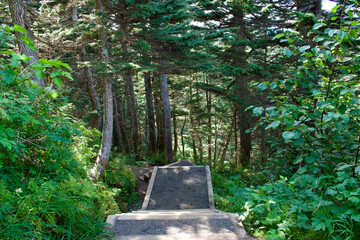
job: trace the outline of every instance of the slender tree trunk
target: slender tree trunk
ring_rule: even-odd
[[[221,159],[221,167],[225,166],[224,165],[224,163],[226,156],[227,150],[230,142],[233,130],[233,129],[236,125],[236,113],[235,111],[234,118],[233,116],[232,120],[228,134],[226,138],[225,144],[222,152]]]
[[[113,133],[113,101],[111,79],[110,74],[106,72],[106,76],[104,76],[104,110],[102,134],[102,140],[95,166],[92,170],[90,176],[95,181],[99,181],[102,177],[104,173],[109,160],[109,157],[111,149]],[[101,45],[101,60],[105,63],[109,63],[109,54],[107,48],[107,39],[106,32],[104,27],[102,27],[100,31]],[[102,2],[101,0],[96,0],[99,14],[104,12]],[[101,20],[101,25],[104,26],[105,25],[103,20]]]
[[[194,159],[198,160],[197,150],[196,145],[196,140],[195,136],[197,135],[196,130],[193,113],[193,109],[191,105],[190,108],[190,122],[192,130],[191,136],[192,140],[193,156]],[[192,85],[190,85],[190,95],[189,97],[191,101],[192,99]]]
[[[182,150],[182,154],[184,158],[185,155],[185,150],[184,135],[184,130],[186,123],[187,119],[185,115],[185,117],[184,122],[182,126],[180,134],[181,136]]]
[[[203,152],[204,152],[202,139],[201,132],[198,131],[197,134],[198,139],[199,143],[199,160],[202,164],[203,160]],[[197,120],[197,125],[200,127],[201,126],[201,122],[199,118]],[[199,96],[199,90],[197,86],[196,89],[197,96]],[[195,77],[195,80],[198,85],[198,79],[199,78]]]
[[[177,121],[176,114],[174,114],[173,117],[173,127],[174,143],[174,149],[173,151],[175,156],[176,156],[178,148],[178,140],[177,125]]]
[[[161,153],[166,151],[165,150],[165,116],[162,101],[163,98],[161,90],[161,84],[157,81],[154,87],[155,87],[154,97],[155,109],[157,128],[157,151]]]
[[[129,143],[129,139],[127,135],[126,127],[124,110],[123,109],[125,104],[123,99],[121,97],[117,92],[115,92],[117,101],[117,111],[119,114],[119,120],[120,130],[122,135],[124,139],[124,145],[126,153],[131,153],[131,148]]]
[[[131,137],[133,150],[136,155],[136,160],[140,160],[139,151],[139,138],[138,127],[137,110],[136,101],[133,84],[132,76],[127,74],[126,74],[122,77],[124,78],[127,98],[128,104],[131,120],[131,130],[132,134]]]
[[[208,149],[208,165],[211,166],[212,148],[212,144],[211,146],[212,140],[212,124],[211,113],[212,108],[211,106],[212,102],[211,101],[211,95],[209,91],[206,91],[207,108],[208,112],[208,121],[207,125],[209,133],[208,131],[208,135],[207,139]],[[211,80],[209,81],[210,76],[205,76],[205,79],[207,84],[211,84]]]
[[[145,89],[146,98],[147,114],[148,123],[149,143],[149,150],[154,153],[156,152],[156,135],[155,124],[154,107],[154,103],[152,89],[151,82],[150,73],[145,73],[144,77]]]
[[[214,165],[217,159],[217,141],[218,135],[217,137],[218,133],[218,127],[216,115],[215,114],[215,119],[214,123],[215,125],[215,129],[214,144],[214,155],[213,160],[214,158]]]
[[[114,126],[117,139],[117,144],[119,151],[119,152],[123,152],[123,140],[121,135],[120,118],[120,114],[118,110],[119,110],[118,103],[116,96],[117,95],[115,91],[116,90],[113,90],[113,94],[114,110]]]
[[[28,25],[27,21],[26,12],[25,6],[23,0],[9,0],[8,2],[12,20],[14,25],[18,25],[26,29],[27,33],[25,33],[15,32],[16,37],[17,39],[17,43],[20,50],[20,53],[27,56],[32,57],[32,59],[28,60],[26,63],[27,66],[31,65],[36,62],[38,61],[38,57],[37,52],[27,46],[27,45],[22,39],[21,41],[21,36],[23,33],[27,37],[33,40],[32,36],[31,31],[27,26]],[[41,86],[45,86],[45,83],[43,78],[40,79],[40,80],[36,78],[33,71],[31,70],[30,72],[32,81],[36,84]]]
[[[165,117],[165,150],[167,162],[170,163],[174,162],[173,155],[172,143],[171,118],[171,111],[169,98],[168,85],[167,80],[167,76],[164,72],[161,75],[161,84],[163,96],[164,115]]]
[[[84,70],[87,88],[90,98],[92,105],[92,107],[93,111],[97,111],[93,118],[91,125],[92,128],[96,128],[98,129],[100,128],[101,120],[101,113],[100,115],[101,109],[100,101],[95,86],[95,82],[93,76],[91,67],[87,66],[86,66]],[[87,58],[85,49],[83,48],[81,52],[81,61],[87,61]]]
[[[72,9],[72,19],[74,26],[78,24],[78,9],[75,5]]]

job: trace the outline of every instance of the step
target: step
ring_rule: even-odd
[[[170,166],[158,167],[154,167],[154,168],[143,204],[142,210],[167,210],[190,209],[214,209],[213,193],[211,181],[210,170],[208,166]]]
[[[222,239],[226,240],[241,239],[253,239],[246,232],[242,225],[237,222],[238,214],[231,214],[209,209],[193,209],[191,210],[165,211],[140,211],[131,213],[112,215],[108,217],[107,222],[112,226],[112,230],[116,239],[148,239],[146,240],[155,239],[159,240],[164,239],[168,240],[171,239],[200,239],[215,240]]]

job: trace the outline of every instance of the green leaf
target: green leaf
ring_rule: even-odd
[[[325,24],[319,23],[318,23],[314,25],[313,28],[314,29],[318,29],[324,25]]]
[[[333,29],[329,31],[328,34],[330,37],[333,37],[333,35],[338,33],[340,31],[336,29]]]
[[[258,85],[258,89],[261,91],[263,91],[268,88],[267,84],[266,83],[262,83]]]
[[[23,27],[19,25],[14,25],[14,28],[12,28],[16,31],[23,33],[28,33],[28,31]]]
[[[335,12],[343,5],[340,4],[338,5],[337,5],[331,10],[333,13],[337,13]]]
[[[59,87],[57,88],[61,88],[62,79],[60,78],[54,78],[52,79],[54,83]]]
[[[296,134],[294,133],[296,132],[289,131],[285,131],[282,135],[284,139],[289,140],[294,138]]]
[[[303,52],[311,48],[310,47],[309,45],[306,45],[299,48],[300,53],[301,52]]]
[[[360,175],[360,166],[357,166],[355,169],[355,173],[359,175]]]
[[[284,52],[287,57],[293,56],[292,55],[293,53],[294,52],[289,49],[285,49]]]
[[[280,121],[275,121],[273,122],[266,127],[265,130],[269,129],[270,128],[274,129],[280,125]]]
[[[42,76],[43,71],[41,70],[36,69],[35,71],[34,69],[34,72],[36,76],[36,78],[40,81],[42,79],[43,75]]]
[[[52,91],[54,92],[50,93],[50,95],[52,98],[56,98],[60,95],[55,91]]]
[[[325,222],[324,222],[320,219],[316,217],[315,217],[311,220],[313,220],[312,225],[314,229],[314,231],[323,230],[327,229],[326,228],[326,226]]]
[[[276,37],[274,38],[279,39],[285,36],[285,34],[283,33],[281,33],[274,36]]]
[[[257,116],[261,115],[264,111],[264,108],[262,107],[256,107],[253,109],[253,113]]]
[[[272,82],[270,85],[271,88],[273,89],[277,87],[278,86],[277,82]]]

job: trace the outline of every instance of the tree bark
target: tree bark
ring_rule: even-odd
[[[156,115],[157,131],[157,151],[161,153],[166,151],[165,150],[165,119],[164,110],[162,102],[163,97],[162,95],[161,88],[161,84],[158,82],[156,82],[154,95],[155,111]]]
[[[187,119],[185,115],[185,117],[184,122],[181,129],[180,133],[181,137],[182,151],[183,158],[185,155],[185,150],[184,135],[184,130],[186,123]]]
[[[108,72],[104,77],[103,81],[104,83],[104,94],[103,98],[104,106],[103,125],[102,132],[102,140],[101,144],[96,161],[95,167],[92,170],[90,176],[94,181],[99,181],[102,177],[104,173],[109,160],[109,156],[111,151],[113,132],[113,100],[112,91],[111,78]],[[101,52],[101,60],[105,63],[109,63],[109,54],[107,48],[107,39],[106,32],[104,27],[100,28]],[[97,7],[98,12],[102,13],[104,12],[102,2],[101,0],[97,0]],[[105,25],[103,20],[100,20],[101,25],[104,26]]]
[[[172,134],[171,127],[172,129],[171,122],[171,112],[170,105],[168,88],[167,77],[166,73],[162,73],[161,76],[161,85],[163,96],[164,115],[165,117],[165,151],[167,162],[170,163],[174,162],[173,156],[172,141]]]
[[[218,132],[218,122],[217,124],[218,119],[216,118],[216,114],[215,117],[215,122],[214,120],[215,124],[214,122],[215,128],[214,144],[214,155],[213,160],[214,164],[216,164],[217,158],[217,148]]]
[[[320,0],[295,0],[295,3],[298,11],[305,13],[313,13],[316,17],[316,18],[320,19],[321,17],[322,5],[322,1]]]
[[[96,90],[95,86],[95,82],[93,76],[91,67],[87,66],[86,66],[84,70],[87,88],[90,98],[92,105],[92,110],[96,112],[93,118],[91,125],[92,128],[96,128],[99,129],[101,124],[101,107],[99,97]],[[81,61],[87,61],[87,58],[85,49],[83,48],[81,52]]]
[[[207,125],[208,129],[208,136],[207,141],[208,147],[208,165],[211,166],[212,152],[212,145],[211,147],[212,139],[212,128],[211,109],[212,111],[211,103],[212,105],[211,98],[211,93],[208,91],[206,91],[206,96],[208,115],[208,121]],[[211,84],[211,79],[209,82],[209,77],[207,76],[204,77],[206,78],[205,80],[207,84]]]
[[[17,39],[17,43],[21,54],[28,56],[32,58],[26,62],[26,65],[29,66],[38,61],[38,57],[37,52],[27,46],[27,44],[22,40],[21,39],[21,34],[25,34],[25,36],[29,38],[33,41],[32,35],[27,23],[26,11],[23,0],[9,0],[8,2],[12,20],[14,25],[18,25],[26,29],[27,33],[22,33],[16,31],[15,34]],[[45,83],[43,78],[39,79],[35,76],[33,71],[31,69],[30,74],[31,72],[31,78],[34,83],[40,86],[45,86]]]
[[[132,133],[131,137],[133,150],[136,156],[136,160],[140,160],[139,151],[139,138],[138,127],[137,108],[135,94],[133,84],[132,76],[127,74],[126,73],[123,77],[125,82],[125,86],[128,104],[131,120],[131,133]]]
[[[234,126],[236,126],[236,113],[235,111],[234,118],[233,116],[232,120],[227,137],[226,138],[225,145],[224,145],[221,157],[221,167],[225,166],[224,165],[224,163],[226,156],[227,151],[231,138]]]
[[[126,153],[131,153],[131,148],[129,143],[129,139],[126,131],[126,127],[124,110],[123,109],[125,104],[123,100],[119,94],[117,93],[119,92],[115,92],[116,96],[117,104],[116,103],[117,109],[118,114],[119,112],[119,120],[120,128],[122,135],[124,139],[124,145]]]
[[[192,140],[193,156],[194,159],[198,160],[197,150],[196,145],[196,140],[195,136],[197,135],[196,130],[194,118],[193,113],[193,108],[190,104],[190,122],[192,130],[191,136]],[[190,85],[190,95],[189,97],[191,102],[192,100],[192,85]]]
[[[154,106],[154,102],[151,83],[150,73],[145,73],[144,77],[145,89],[146,98],[147,114],[148,123],[149,143],[149,150],[154,153],[156,152],[156,134],[155,125]]]
[[[177,121],[176,114],[174,114],[173,117],[173,127],[174,143],[174,149],[173,151],[175,156],[176,156],[178,148],[178,140],[177,125]]]
[[[235,82],[236,86],[235,93],[238,99],[237,105],[237,109],[239,116],[240,143],[240,150],[239,161],[242,166],[246,167],[250,164],[251,150],[252,146],[251,145],[252,141],[251,137],[251,133],[246,131],[250,129],[251,125],[251,115],[249,111],[245,111],[246,108],[250,99],[249,95],[250,95],[248,88],[248,78],[247,74],[242,71],[241,73],[235,76]],[[246,40],[246,23],[244,20],[244,12],[242,7],[238,6],[233,12],[233,21],[234,25],[238,26],[238,29],[235,31],[237,40],[240,41]],[[247,64],[246,60],[245,45],[234,45],[233,48],[237,56],[234,56],[235,60],[236,67],[241,67],[245,69]]]
[[[120,121],[120,114],[119,110],[118,103],[116,96],[117,95],[115,90],[113,90],[113,94],[114,112],[114,129],[115,129],[114,133],[116,133],[117,143],[118,148],[120,153],[123,152],[123,142],[121,130]]]

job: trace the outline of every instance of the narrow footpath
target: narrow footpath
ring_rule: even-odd
[[[214,206],[212,185],[211,180],[210,170],[208,166],[198,166],[189,161],[185,160],[162,167],[154,167],[143,203],[141,210],[128,213],[112,215],[108,216],[107,221],[110,225],[116,239],[127,240],[186,240],[244,240],[257,239],[250,236],[245,230],[241,223],[238,222],[239,215],[216,210]]]

